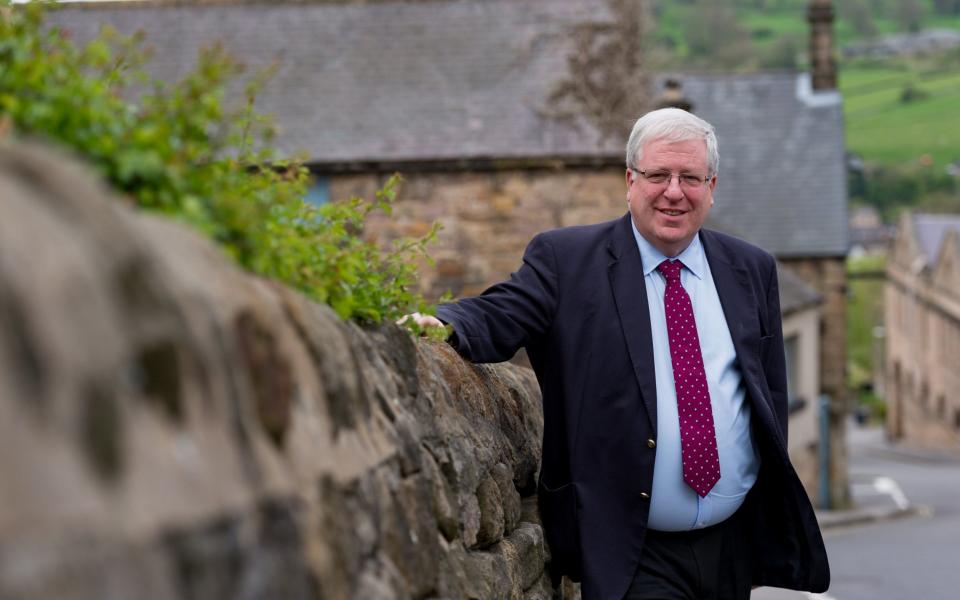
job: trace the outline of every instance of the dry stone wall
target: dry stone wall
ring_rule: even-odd
[[[414,340],[394,325],[364,330],[284,287],[240,271],[208,242],[175,222],[139,214],[110,196],[76,161],[45,147],[8,141],[0,145],[0,599],[343,598],[549,598],[554,593],[544,572],[548,552],[533,503],[542,421],[536,384],[531,371],[508,365],[476,366],[463,362],[446,345]]]

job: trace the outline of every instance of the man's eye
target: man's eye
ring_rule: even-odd
[[[684,174],[686,175],[681,175],[681,179],[684,184],[691,185],[698,185],[702,184],[704,180],[700,177],[695,175]]]
[[[652,183],[661,183],[665,181],[670,177],[669,173],[663,172],[656,172],[647,174],[647,179]]]

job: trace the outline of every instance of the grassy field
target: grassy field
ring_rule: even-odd
[[[936,167],[960,159],[960,64],[954,71],[880,67],[847,67],[840,72],[840,85],[845,104],[847,147],[868,161],[889,164],[916,164],[921,156],[928,155]],[[901,97],[908,88],[918,91],[923,97],[905,103]]]
[[[744,13],[740,20],[754,35],[756,40],[756,32],[771,31],[778,35],[793,35],[805,40],[809,34],[808,24],[806,20],[806,1],[799,6],[775,13]],[[842,19],[837,19],[834,29],[837,46],[841,46],[857,41],[861,37],[851,25]],[[897,26],[892,20],[876,19],[874,23],[878,34],[891,33],[896,32]],[[924,26],[948,27],[951,25],[941,25],[937,19],[938,25],[929,24]],[[955,28],[960,28],[960,19],[950,19],[957,22]]]

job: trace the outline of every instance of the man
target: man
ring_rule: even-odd
[[[450,342],[469,361],[504,361],[525,346],[542,390],[545,424],[538,501],[552,557],[551,574],[581,580],[584,599],[746,599],[758,584],[824,592],[830,580],[826,555],[813,510],[788,458],[786,376],[775,261],[769,254],[742,241],[701,227],[712,207],[719,160],[714,128],[689,112],[667,108],[648,113],[636,122],[627,145],[626,175],[628,214],[616,221],[544,232],[531,240],[519,270],[479,296],[438,308],[439,319],[454,326]],[[437,319],[415,315],[422,325],[440,325]]]

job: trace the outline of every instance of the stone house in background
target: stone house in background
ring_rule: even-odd
[[[818,454],[820,438],[819,411],[819,398],[821,393],[820,362],[821,328],[823,320],[823,297],[787,268],[783,268],[782,263],[778,271],[788,385],[789,427],[788,450],[798,474],[811,497],[818,500],[819,472]]]
[[[791,443],[805,449],[793,455],[798,464],[811,462],[815,433],[813,410],[821,392],[834,398],[832,447],[837,450],[831,472],[834,504],[848,500],[843,435],[845,405],[845,256],[848,244],[842,111],[831,56],[829,1],[811,3],[813,74],[790,72],[721,75],[676,73],[653,75],[644,68],[640,44],[647,24],[645,3],[628,0],[489,0],[334,2],[211,2],[195,5],[163,1],[63,6],[52,17],[80,40],[92,37],[100,23],[110,22],[123,33],[143,29],[156,51],[150,69],[158,77],[171,80],[191,66],[198,48],[216,38],[252,69],[278,62],[278,72],[257,100],[258,110],[274,115],[280,128],[279,150],[290,153],[305,151],[315,180],[310,197],[318,202],[355,195],[370,197],[394,171],[406,177],[393,217],[372,222],[368,234],[384,240],[425,233],[435,220],[444,226],[432,251],[437,267],[424,269],[423,285],[429,296],[449,290],[456,296],[476,294],[516,269],[528,239],[544,229],[616,218],[625,213],[624,142],[637,116],[654,105],[664,79],[676,80],[693,111],[717,126],[721,152],[719,180],[709,226],[736,234],[772,252],[782,265],[785,330],[795,333],[797,386],[807,403],[791,422]]]
[[[892,439],[905,440],[915,444],[960,451],[960,371],[957,358],[960,354],[960,215],[905,214],[901,216],[896,238],[887,262],[885,294],[885,379],[884,388],[887,404],[887,434]]]
[[[850,244],[849,257],[856,258],[867,256],[886,256],[896,233],[896,226],[884,224],[878,210],[872,206],[867,205],[851,208],[849,218],[849,238]]]

